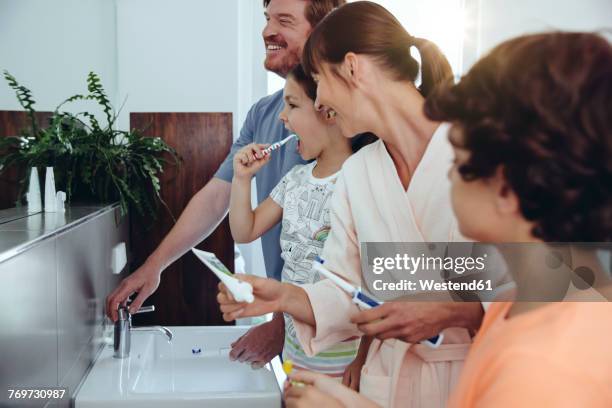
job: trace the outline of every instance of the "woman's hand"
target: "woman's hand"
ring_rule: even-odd
[[[317,407],[334,408],[344,407],[357,408],[378,408],[378,405],[352,390],[344,386],[335,380],[323,374],[300,370],[296,370],[288,376],[288,380],[285,384],[285,388],[284,395],[287,408]],[[303,383],[303,385],[291,385],[291,381]]]
[[[270,159],[271,155],[262,153],[264,149],[270,145],[266,144],[257,144],[253,143],[244,147],[234,154],[233,162],[234,176],[243,179],[249,179],[261,169]]]
[[[253,288],[253,294],[255,299],[253,303],[237,302],[223,283],[218,284],[220,292],[217,297],[225,321],[232,321],[239,317],[247,317],[258,316],[273,312],[281,312],[289,314],[296,320],[312,326],[316,325],[313,309],[307,294],[303,288],[289,283],[283,283],[271,278],[263,278],[251,275],[233,275],[239,280],[250,283]]]
[[[284,284],[274,279],[268,278],[263,278],[251,275],[238,274],[233,276],[242,281],[250,283],[253,288],[254,302],[250,303],[242,302],[237,302],[223,283],[219,283],[219,292],[217,299],[225,321],[232,321],[239,317],[249,317],[258,316],[273,312],[280,312],[283,293],[286,289]]]

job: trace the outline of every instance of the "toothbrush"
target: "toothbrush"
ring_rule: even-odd
[[[293,371],[293,361],[289,359],[288,359],[283,362],[282,366],[283,370],[287,376]],[[305,386],[305,383],[299,381],[289,380],[290,384],[293,386],[297,386],[301,387]]]
[[[329,279],[352,297],[352,301],[358,306],[363,309],[370,309],[382,305],[383,302],[375,299],[364,294],[361,289],[350,284],[323,266],[325,261],[321,258],[317,256],[315,261],[313,261],[313,268]],[[427,340],[423,340],[421,343],[429,346],[432,348],[436,348],[443,342],[443,334],[441,333]]]
[[[241,281],[235,278],[231,272],[221,262],[213,253],[192,248],[193,253],[223,282],[237,302],[242,302],[253,303],[254,299],[252,286],[250,283]]]
[[[277,142],[264,149],[263,152],[264,155],[268,154],[277,149],[281,147],[294,138],[297,138],[297,135],[293,134],[290,135],[279,142]]]

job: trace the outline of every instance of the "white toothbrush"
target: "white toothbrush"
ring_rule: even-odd
[[[317,256],[313,264],[313,268],[331,281],[351,296],[354,303],[364,310],[373,308],[381,305],[383,302],[366,295],[362,292],[361,288],[352,285],[333,273],[323,266],[325,261],[321,258]],[[443,332],[429,339],[421,341],[422,344],[425,344],[432,348],[437,348],[442,342],[444,338]]]
[[[263,152],[264,155],[268,154],[273,151],[279,148],[294,138],[297,138],[297,135],[293,134],[290,135],[279,142],[277,142],[264,149]]]

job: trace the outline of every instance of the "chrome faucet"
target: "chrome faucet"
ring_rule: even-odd
[[[163,333],[168,339],[168,343],[173,339],[173,333],[168,328],[161,326],[153,326],[132,328],[131,315],[127,307],[127,306],[120,305],[118,309],[118,319],[114,324],[114,358],[125,358],[129,356],[131,344],[131,332],[136,331],[149,331]],[[135,314],[147,312],[151,312],[155,310],[154,306],[147,306],[145,307],[141,307]]]

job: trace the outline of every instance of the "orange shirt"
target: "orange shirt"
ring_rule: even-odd
[[[507,319],[506,315],[513,303],[493,303],[487,312],[466,361],[458,383],[449,402],[450,407],[602,407],[612,408],[612,303],[600,302],[567,302],[549,304],[538,309]]]

